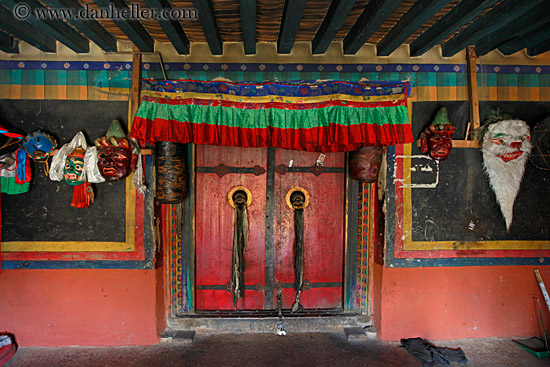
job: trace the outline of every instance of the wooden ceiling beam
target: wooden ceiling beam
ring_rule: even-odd
[[[339,30],[355,4],[356,0],[332,0],[332,1],[323,21],[314,37],[312,41],[312,54],[321,54],[325,53]]]
[[[440,43],[461,27],[473,20],[486,9],[496,4],[499,0],[463,0],[434,24],[413,41],[410,45],[410,55],[414,57],[420,56],[436,45]]]
[[[86,19],[86,20],[70,18],[65,20],[99,46],[105,52],[117,52],[117,39],[109,32],[97,21],[93,19]],[[84,8],[78,0],[41,0],[48,6],[55,9],[72,9],[77,12]]]
[[[0,50],[5,51],[3,52],[14,54],[18,54],[19,52],[18,41],[16,40],[10,35],[4,32],[0,31]]]
[[[542,42],[538,44],[527,48],[527,55],[533,57],[545,52],[550,51],[550,39],[546,39],[548,40]]]
[[[284,6],[282,19],[277,44],[277,49],[279,54],[289,54],[291,51],[294,44],[295,40],[306,5],[306,0],[286,0]]]
[[[140,22],[134,19],[126,19],[121,17],[111,19],[117,26],[141,51],[148,52],[154,52],[154,41]],[[101,9],[110,10],[110,4],[119,11],[130,12],[129,8],[124,0],[93,0]]]
[[[503,2],[480,18],[442,45],[442,55],[445,57],[451,57],[468,46],[474,44],[479,40],[491,33],[500,29],[504,29],[509,24],[545,0],[518,1],[514,0],[504,0]]]
[[[344,39],[343,48],[344,54],[355,54],[369,39],[379,28],[394,11],[401,2],[401,0],[371,0],[366,6],[364,10],[358,19]]]
[[[175,19],[157,19],[157,21],[167,36],[178,53],[179,54],[189,54],[190,46],[190,42],[186,34],[179,21]],[[159,13],[163,9],[172,9],[172,8],[168,0],[145,0],[146,5],[151,9],[157,9]]]
[[[418,0],[401,18],[398,22],[384,37],[377,45],[377,56],[388,56],[408,39],[411,35],[431,18],[446,5],[451,0]]]
[[[513,41],[506,44],[497,49],[505,55],[510,55],[521,50],[521,49],[536,46],[536,45],[550,40],[550,28],[547,23],[530,33],[528,37],[516,37]]]
[[[25,22],[17,20],[13,15],[12,11],[0,5],[0,29],[2,29],[6,32],[40,50],[46,52],[56,52],[56,40],[38,29]]]
[[[196,8],[199,14],[199,19],[205,36],[210,48],[212,55],[223,55],[223,45],[217,23],[214,11],[211,0],[193,0],[194,7]]]
[[[256,49],[257,37],[256,32],[257,0],[239,0],[240,19],[241,19],[242,34],[244,49],[246,55],[252,55],[256,54]]]
[[[505,27],[498,30],[477,41],[475,44],[476,53],[480,56],[484,55],[493,50],[504,45],[518,37],[529,37],[532,32],[541,26],[550,22],[548,15],[550,12],[550,2],[545,2],[534,8]]]
[[[0,0],[1,5],[2,4],[10,10],[13,11],[16,6],[26,5],[29,12],[28,17],[23,22],[28,23],[67,46],[76,53],[88,53],[90,49],[89,40],[83,36],[62,20],[58,19],[38,19],[32,14],[37,11],[43,11],[46,15],[49,9],[36,0]]]

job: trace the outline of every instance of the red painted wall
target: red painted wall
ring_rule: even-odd
[[[75,345],[86,346],[149,345],[159,342],[159,332],[165,328],[164,304],[163,291],[158,291],[157,278],[162,279],[163,270],[99,270],[2,270],[0,277],[0,331],[12,332],[20,346],[60,346]]]
[[[430,340],[446,340],[464,338],[503,337],[520,336],[525,337],[540,336],[542,331],[538,308],[534,297],[539,297],[548,334],[550,323],[550,315],[532,269],[538,268],[548,289],[550,289],[550,266],[503,266],[440,268],[383,268],[375,263],[374,276],[381,276],[381,284],[377,285],[375,279],[373,299],[375,310],[375,325],[378,330],[378,337],[384,340],[400,340],[401,338],[420,337]]]

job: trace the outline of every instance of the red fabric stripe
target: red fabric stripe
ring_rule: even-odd
[[[292,129],[270,128],[265,129],[228,127],[220,125],[203,124],[195,124],[170,120],[155,119],[154,121],[136,116],[133,123],[131,137],[135,138],[142,142],[153,144],[158,141],[167,141],[179,143],[192,143],[206,145],[252,147],[266,147],[270,146],[288,149],[321,152],[333,152],[352,151],[368,145],[380,145],[385,146],[412,142],[413,138],[410,124],[394,125],[381,125],[361,124],[346,126],[331,124],[327,127],[321,127],[306,129]]]
[[[278,109],[297,110],[322,108],[326,107],[339,106],[354,108],[370,108],[385,107],[406,106],[406,99],[391,101],[369,102],[362,102],[337,100],[313,103],[302,103],[268,102],[264,103],[248,102],[239,102],[223,100],[217,100],[190,98],[180,99],[161,98],[146,96],[141,99],[149,102],[170,105],[204,105],[216,107],[229,107],[243,109],[267,109],[271,108]]]

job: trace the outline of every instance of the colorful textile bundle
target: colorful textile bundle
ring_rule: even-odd
[[[408,82],[344,82],[340,81],[283,83],[230,83],[226,82],[181,80],[183,81],[142,81],[142,102],[135,117],[130,136],[143,143],[153,144],[159,141],[245,147],[275,147],[298,150],[332,152],[356,150],[363,146],[376,145],[385,146],[412,142],[413,140],[407,109]]]

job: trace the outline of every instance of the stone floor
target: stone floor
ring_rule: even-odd
[[[197,333],[192,341],[182,342],[177,341],[165,342],[150,346],[114,347],[70,347],[54,348],[22,347],[4,367],[128,367],[219,366],[229,367],[234,366],[364,366],[374,367],[381,366],[421,366],[421,364],[396,342],[384,342],[372,337],[349,341],[344,332],[331,332],[329,333],[302,333],[280,336],[273,334],[219,334]],[[465,339],[453,341],[431,342],[438,347],[460,348],[464,351],[469,361],[467,366],[484,367],[527,367],[550,366],[550,358],[540,359],[519,347],[509,339],[491,338],[487,339]]]

